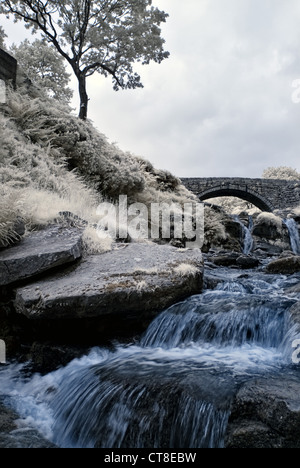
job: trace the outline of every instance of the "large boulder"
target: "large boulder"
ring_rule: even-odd
[[[298,378],[289,376],[275,377],[271,377],[254,379],[243,385],[237,394],[234,401],[226,438],[226,448],[300,448],[300,382]]]
[[[261,213],[255,221],[253,229],[253,235],[266,240],[274,241],[282,239],[284,234],[287,234],[287,230],[282,221],[281,218],[274,215],[270,213]]]
[[[267,265],[266,270],[268,273],[275,274],[293,274],[299,272],[300,272],[300,256],[289,256],[291,257],[282,258],[272,261]]]
[[[203,283],[203,261],[200,249],[190,250],[178,250],[170,245],[142,244],[126,244],[120,248],[103,254],[90,256],[84,259],[78,264],[27,286],[17,289],[15,304],[16,311],[32,320],[71,320],[96,318],[109,315],[117,315],[136,314],[140,316],[148,312],[161,311],[172,304],[188,296],[201,292]]]
[[[46,229],[32,233],[18,244],[0,252],[0,286],[6,286],[21,280],[27,279],[43,273],[55,267],[73,262],[81,257],[82,253],[82,229],[56,225],[45,228]]]
[[[254,253],[267,257],[268,256],[278,256],[285,250],[290,249],[290,240],[288,230],[281,217],[270,213],[262,213],[255,219],[252,233],[254,244]]]

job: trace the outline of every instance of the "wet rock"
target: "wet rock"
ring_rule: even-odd
[[[298,378],[294,378],[287,376],[273,377],[255,379],[243,385],[237,394],[233,404],[231,417],[227,433],[226,444],[227,448],[300,448],[300,382]]]
[[[285,250],[287,251],[283,251],[280,256],[280,258],[289,258],[295,256],[297,256],[290,250]]]
[[[237,260],[240,256],[240,253],[234,252],[229,252],[225,254],[222,254],[212,257],[211,260],[215,265],[223,267],[227,267],[235,265]]]
[[[298,256],[293,256],[291,257],[281,258],[270,262],[267,266],[266,269],[267,272],[273,274],[293,274],[299,272],[300,272],[300,257]]]
[[[25,238],[17,245],[6,249],[0,252],[0,286],[6,286],[18,281],[33,277],[58,266],[70,263],[81,257],[82,253],[82,230],[77,228],[54,226],[50,226],[44,230],[36,232]]]
[[[148,312],[161,311],[172,304],[193,294],[201,293],[203,282],[203,261],[201,251],[197,249],[182,251],[170,246],[161,246],[154,244],[128,244],[120,248],[103,254],[87,257],[77,265],[22,288],[17,289],[15,304],[16,310],[31,320],[78,319],[100,317],[109,315],[134,313],[140,316]]]
[[[256,220],[253,229],[252,234],[254,242],[254,253],[264,256],[278,256],[284,251],[290,249],[290,240],[288,230],[282,219],[278,216],[277,218],[272,215],[268,216],[266,213],[265,216],[259,216]]]
[[[16,430],[8,434],[0,434],[0,448],[4,448],[10,449],[15,448],[15,449],[33,448],[37,449],[44,448],[52,449],[57,447],[53,444],[45,439],[36,431],[29,428],[25,430],[24,429]]]
[[[243,230],[242,225],[230,217],[224,215],[223,223],[225,228],[226,235],[224,240],[220,241],[221,246],[228,251],[240,252],[242,247],[243,240],[244,234]]]
[[[283,251],[286,250],[287,245],[281,245],[283,246],[271,244],[270,242],[264,241],[259,238],[255,236],[254,239],[254,248],[253,252],[254,254],[263,258],[272,257],[277,257],[282,254]]]
[[[288,294],[292,293],[296,293],[296,294],[300,293],[300,283],[296,284],[295,285],[290,287],[286,289],[286,291]]]
[[[59,346],[52,343],[43,343],[35,342],[32,346],[28,355],[29,360],[30,358],[29,365],[30,371],[35,373],[46,374],[53,371],[65,366],[74,359],[80,357],[84,354],[84,350],[77,347],[68,346],[64,345]]]
[[[275,241],[282,238],[283,234],[282,228],[273,224],[268,223],[263,220],[264,221],[258,222],[256,223],[253,228],[253,235],[266,240],[270,240]]]
[[[240,268],[245,269],[250,269],[257,268],[260,264],[260,263],[259,259],[256,258],[251,256],[243,255],[238,258],[237,257],[236,263]]]
[[[255,257],[248,255],[242,255],[236,252],[227,252],[229,253],[217,255],[210,258],[210,261],[217,266],[226,267],[236,267],[244,269],[250,269],[258,267],[260,264],[260,260]]]
[[[36,430],[25,425],[22,428],[20,423],[19,425],[20,417],[13,410],[6,406],[0,400],[0,448],[57,448],[56,446],[47,440],[40,434]]]
[[[224,224],[226,231],[230,237],[231,237],[235,239],[240,240],[243,238],[243,229],[240,223],[232,219],[225,219]]]
[[[16,425],[15,425],[14,421],[17,417],[15,413],[11,412],[13,411],[4,406],[4,404],[0,402],[0,434],[5,433],[11,432],[12,430],[16,429]]]
[[[258,421],[250,421],[246,420],[235,424],[230,424],[229,434],[227,435],[226,448],[232,449],[245,448],[280,448],[280,438],[278,441],[278,434],[267,426]]]

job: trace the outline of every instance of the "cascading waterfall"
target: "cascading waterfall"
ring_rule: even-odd
[[[236,214],[234,217],[235,221],[239,223],[242,227],[244,235],[244,240],[243,253],[247,255],[250,254],[253,248],[254,241],[253,240],[252,234],[253,224],[253,217],[249,215],[249,226],[247,227],[240,219]]]
[[[289,327],[289,321],[285,311],[292,306],[293,302],[287,299],[280,301],[267,299],[261,296],[254,295],[249,298],[242,294],[233,292],[221,294],[209,293],[200,298],[196,297],[175,306],[161,315],[151,325],[141,344],[145,346],[173,348],[184,345],[205,343],[209,342],[216,346],[236,347],[248,343],[259,345],[268,348],[280,348]]]
[[[249,216],[249,225],[247,228],[245,225],[245,234],[244,249],[244,253],[248,255],[249,254],[250,254],[253,249],[253,247],[254,243],[252,235],[253,225],[253,217],[251,216]]]
[[[298,225],[294,219],[290,218],[291,219],[284,220],[289,232],[291,246],[292,250],[296,255],[300,255],[300,238]]]
[[[232,400],[240,384],[259,375],[277,374],[291,363],[292,343],[299,331],[291,324],[289,310],[298,298],[284,292],[290,280],[280,276],[277,281],[257,271],[246,277],[237,271],[228,271],[227,280],[219,282],[217,287],[173,306],[158,316],[151,324],[138,343],[125,346],[118,345],[113,352],[99,348],[92,350],[88,356],[73,361],[66,367],[45,376],[36,375],[30,379],[22,379],[19,368],[10,367],[0,370],[0,394],[5,395],[26,423],[33,424],[46,436],[61,447],[146,448],[223,448]],[[224,275],[224,270],[215,270],[211,275]]]

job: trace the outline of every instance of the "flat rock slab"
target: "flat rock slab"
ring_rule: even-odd
[[[35,232],[26,237],[17,245],[7,249],[0,251],[0,286],[5,286],[35,276],[60,265],[67,264],[80,258],[82,254],[82,230],[76,228],[68,227],[68,228],[55,225],[49,227],[44,230]]]
[[[141,315],[145,312],[160,311],[174,303],[190,295],[200,293],[203,285],[203,263],[201,251],[197,249],[193,250],[179,250],[170,246],[162,246],[154,244],[137,244],[119,245],[115,250],[99,255],[90,256],[82,260],[79,264],[67,269],[48,278],[25,287],[17,289],[15,304],[16,311],[31,319],[54,319],[69,319],[92,318],[113,314],[133,313]]]

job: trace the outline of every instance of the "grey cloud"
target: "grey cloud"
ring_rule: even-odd
[[[300,77],[300,7],[299,0],[207,0],[153,0],[155,4],[171,14],[163,30],[167,48],[171,53],[171,57],[160,65],[153,65],[139,68],[145,88],[133,91],[113,92],[110,80],[102,78],[98,75],[91,78],[88,85],[90,97],[90,116],[100,131],[106,134],[111,141],[116,141],[121,148],[145,157],[158,167],[170,170],[178,176],[218,176],[227,175],[259,177],[265,167],[272,165],[288,165],[299,169],[300,133],[298,129],[300,120],[300,104],[293,104],[291,98],[293,91],[292,82]]]

